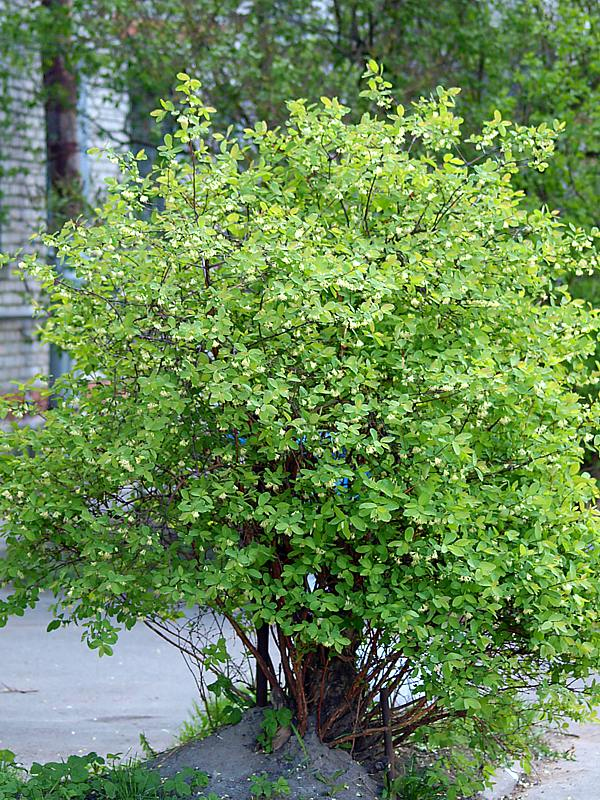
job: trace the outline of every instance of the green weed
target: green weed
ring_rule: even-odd
[[[421,767],[420,768],[414,760],[409,762],[404,768],[403,774],[392,780],[386,778],[381,800],[446,800],[447,796],[446,790],[433,775]]]
[[[94,753],[83,756],[69,756],[65,762],[34,763],[29,770],[16,766],[12,752],[0,751],[0,800],[175,800],[186,797],[206,787],[209,777],[204,773],[189,769],[183,770],[172,778],[162,779],[158,772],[147,769],[135,762],[117,763],[103,758]]]
[[[263,715],[263,719],[261,723],[261,732],[257,738],[258,743],[266,754],[273,752],[273,742],[277,733],[280,728],[290,726],[292,719],[292,713],[290,709],[286,708],[276,709],[266,708]]]
[[[286,796],[290,794],[290,788],[286,778],[280,777],[275,781],[271,781],[265,772],[259,775],[255,775],[250,778],[250,787],[252,800],[274,800]]]
[[[211,735],[226,725],[237,724],[241,719],[243,710],[253,704],[254,700],[248,695],[248,699],[237,697],[233,698],[222,695],[206,701],[202,704],[194,702],[188,719],[183,722],[176,737],[177,744],[183,744],[195,739],[203,739]]]

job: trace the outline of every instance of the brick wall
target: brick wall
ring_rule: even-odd
[[[31,70],[18,77],[10,78],[8,86],[8,102],[1,121],[0,155],[2,171],[0,179],[0,202],[2,213],[0,220],[0,245],[4,253],[14,253],[18,248],[31,249],[29,236],[42,226],[45,216],[46,182],[44,156],[45,143],[43,108],[34,102],[41,78],[39,58],[31,57]],[[35,325],[31,317],[31,298],[26,290],[35,291],[35,287],[26,285],[13,274],[12,266],[0,270],[0,391],[10,391],[10,381],[24,381],[47,369],[48,357],[47,348],[36,341]]]
[[[28,59],[28,68],[8,80],[8,103],[1,113],[0,162],[0,249],[10,255],[20,248],[31,250],[30,236],[43,226],[46,215],[46,186],[44,114],[42,105],[36,99],[41,80],[40,58],[33,54]],[[31,293],[35,294],[35,286],[25,284],[13,274],[12,266],[0,269],[0,392],[10,392],[13,385],[49,371],[49,349],[36,340],[36,324],[32,318]],[[79,143],[82,150],[81,171],[87,199],[92,203],[102,194],[105,178],[115,174],[115,167],[107,160],[89,156],[83,150],[92,147],[124,147],[126,140],[127,104],[123,96],[115,97],[96,83],[87,81],[81,86],[79,102]]]

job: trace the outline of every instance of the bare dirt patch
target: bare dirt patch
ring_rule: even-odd
[[[160,754],[149,766],[157,768],[164,777],[171,776],[187,767],[205,771],[210,777],[209,786],[203,790],[204,795],[212,792],[229,800],[249,800],[251,776],[265,773],[272,782],[283,776],[290,788],[289,800],[315,800],[319,798],[335,798],[339,800],[376,800],[380,795],[380,788],[374,778],[346,752],[329,748],[320,742],[313,731],[308,732],[302,743],[293,735],[281,749],[272,754],[266,754],[257,749],[257,737],[260,732],[261,710],[255,709],[248,712],[239,724],[227,727],[204,740],[191,742]]]

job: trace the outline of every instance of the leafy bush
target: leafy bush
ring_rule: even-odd
[[[7,556],[0,566],[0,580],[13,583],[13,596],[0,604],[0,619],[21,612],[47,588],[58,597],[54,627],[74,620],[86,626],[89,646],[109,655],[121,629],[143,618],[169,618],[184,606],[208,606],[227,617],[245,647],[257,655],[253,629],[271,625],[283,667],[283,687],[268,662],[260,661],[275,695],[292,707],[301,734],[313,712],[321,739],[352,745],[356,755],[379,745],[378,693],[385,685],[395,702],[392,717],[395,742],[422,735],[438,746],[458,741],[464,753],[488,755],[526,746],[525,724],[538,716],[561,717],[592,701],[595,690],[573,691],[572,678],[585,679],[599,667],[600,556],[594,482],[580,471],[583,441],[590,440],[599,409],[573,391],[583,382],[599,323],[583,302],[570,299],[563,276],[594,270],[597,233],[565,226],[550,209],[526,210],[512,181],[521,169],[544,170],[560,128],[513,126],[498,114],[464,142],[454,108],[458,89],[440,89],[405,113],[375,64],[369,64],[365,96],[376,108],[351,125],[340,102],[324,98],[318,107],[292,100],[288,125],[271,131],[263,122],[239,136],[213,132],[196,81],[181,74],[180,104],[165,100],[156,118],[172,117],[177,132],[165,136],[157,161],[145,178],[138,171],[144,152],[121,159],[123,174],[94,224],[72,223],[46,241],[75,273],[78,283],[69,283],[51,267],[27,257],[22,267],[42,281],[50,299],[44,338],[71,352],[78,368],[55,385],[57,401],[41,430],[13,429],[2,442],[0,513],[6,518]],[[519,700],[524,688],[538,690],[529,707]]]

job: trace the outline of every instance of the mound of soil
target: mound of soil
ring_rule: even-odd
[[[258,708],[247,712],[239,724],[226,727],[204,740],[191,742],[160,754],[149,765],[158,770],[165,777],[170,777],[186,767],[204,771],[210,776],[210,784],[201,794],[213,792],[220,798],[231,800],[250,800],[250,780],[252,776],[265,773],[272,782],[283,776],[290,786],[289,800],[315,800],[323,798],[335,798],[339,800],[376,800],[380,795],[380,788],[366,769],[352,759],[347,752],[330,749],[320,742],[314,731],[309,731],[301,744],[294,735],[274,754],[265,754],[256,747],[263,713]]]

